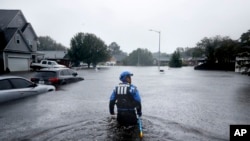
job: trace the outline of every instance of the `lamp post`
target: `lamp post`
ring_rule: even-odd
[[[159,54],[158,59],[159,57],[158,62],[158,69],[161,73],[162,72],[165,70],[161,70],[160,67],[160,44],[161,32],[156,30],[151,29],[148,31],[152,31],[155,32],[159,34],[159,52],[158,56]]]

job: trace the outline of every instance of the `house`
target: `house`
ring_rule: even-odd
[[[0,9],[0,74],[3,73],[11,71],[11,72],[18,71],[27,71],[31,68],[29,68],[31,62],[37,60],[37,56],[42,55],[42,54],[37,53],[38,38],[32,26],[26,19],[21,11],[22,10],[6,10]]]
[[[250,74],[250,53],[248,52],[243,52],[238,54],[237,53],[235,64],[235,72],[241,73],[244,74]]]
[[[158,65],[158,61],[159,63],[159,65],[162,66],[167,66],[168,65],[170,61],[170,57],[166,55],[161,55],[160,57],[158,53],[153,53],[153,63],[154,65]]]

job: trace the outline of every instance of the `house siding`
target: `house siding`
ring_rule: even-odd
[[[0,52],[0,74],[4,73],[4,65],[5,67],[4,63],[3,52]]]
[[[24,52],[30,52],[28,48],[27,49],[27,45],[23,39],[23,37],[22,39],[20,33],[16,33],[10,41],[6,48],[5,47],[5,51],[9,51]],[[16,41],[19,40],[19,43]]]
[[[29,24],[23,33],[24,36],[27,41],[28,45],[29,45],[33,52],[36,51],[37,51],[37,45],[36,36],[34,32],[33,31],[32,27],[31,27]]]

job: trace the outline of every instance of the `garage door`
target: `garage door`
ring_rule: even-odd
[[[28,71],[29,69],[29,60],[26,58],[10,58],[9,56],[8,61],[8,65],[11,72],[16,71]]]

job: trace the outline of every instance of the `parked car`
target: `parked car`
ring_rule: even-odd
[[[34,70],[39,70],[43,68],[62,68],[66,67],[66,66],[58,64],[56,61],[46,60],[41,60],[41,62],[39,63],[31,63],[30,68]]]
[[[36,72],[32,78],[31,79],[32,82],[42,84],[54,85],[55,86],[71,83],[83,80],[85,79],[81,77],[76,76],[79,74],[73,70],[69,68],[45,68],[47,69],[42,69]]]
[[[0,103],[12,100],[29,96],[34,95],[45,93],[51,91],[55,91],[55,87],[53,86],[36,84],[30,81],[25,78],[17,76],[1,76],[0,79]]]

